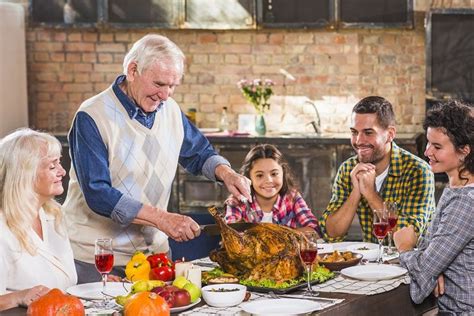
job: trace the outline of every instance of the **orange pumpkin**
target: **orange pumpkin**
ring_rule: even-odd
[[[130,297],[126,302],[124,308],[124,316],[170,316],[170,309],[168,305],[164,299],[156,293],[150,292],[139,292]]]
[[[82,303],[77,297],[70,295],[63,294],[61,290],[54,288],[45,295],[34,301],[30,304],[27,311],[27,315],[32,316],[81,316],[85,315],[85,311],[84,307]]]

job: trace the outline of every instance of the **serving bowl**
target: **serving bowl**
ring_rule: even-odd
[[[332,271],[339,271],[342,269],[353,266],[357,265],[361,260],[363,257],[363,255],[357,253],[351,252],[352,259],[347,260],[343,261],[332,262],[321,260],[319,259],[327,255],[332,254],[330,253],[323,253],[319,254],[318,262],[319,264],[324,266],[328,269]]]
[[[347,249],[348,251],[352,251],[352,252],[361,254],[363,255],[363,259],[370,261],[376,261],[378,257],[379,253],[379,248],[378,244],[372,243],[358,243],[348,246]]]
[[[238,284],[216,284],[212,285],[207,285],[202,288],[202,296],[205,302],[209,305],[215,307],[227,307],[234,306],[240,304],[244,300],[246,292],[246,286]]]

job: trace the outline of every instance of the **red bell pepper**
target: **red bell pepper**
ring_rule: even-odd
[[[158,254],[149,255],[147,258],[148,262],[149,261],[151,268],[159,267],[164,266],[172,266],[172,261],[167,257],[166,253],[156,253]]]
[[[162,266],[160,267],[156,267],[151,269],[150,274],[150,279],[153,280],[170,281],[174,279],[174,273],[173,269],[169,266]]]

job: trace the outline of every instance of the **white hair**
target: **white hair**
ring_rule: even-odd
[[[139,74],[148,69],[153,64],[158,62],[167,67],[173,67],[181,76],[184,72],[184,66],[185,56],[179,47],[167,37],[155,34],[148,34],[133,44],[133,46],[124,58],[123,69],[124,74],[127,75],[129,65],[133,62],[137,62],[137,70]]]
[[[61,152],[61,144],[56,138],[48,134],[32,130],[28,128],[24,128],[15,131],[0,140],[0,214],[3,216],[7,226],[18,240],[21,247],[33,255],[37,252],[28,236],[28,232],[37,214],[38,195],[35,189],[38,168],[42,160],[47,157],[59,156]],[[51,199],[42,206],[46,213],[51,214],[55,217],[55,229],[61,234],[61,228],[62,216],[59,203]]]

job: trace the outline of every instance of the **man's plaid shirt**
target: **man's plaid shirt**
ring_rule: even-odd
[[[398,228],[413,225],[418,233],[422,233],[430,219],[435,209],[434,186],[434,176],[428,164],[420,158],[401,148],[392,142],[391,160],[387,177],[381,190],[379,193],[384,201],[396,201],[399,207]],[[331,238],[327,235],[326,228],[326,220],[330,214],[337,211],[347,199],[353,188],[351,181],[350,174],[358,163],[357,155],[345,161],[339,168],[332,190],[332,196],[327,208],[323,213],[320,222],[320,227],[323,233],[323,237],[329,241],[339,241],[344,238]],[[369,242],[377,242],[376,237],[372,233],[372,212],[366,199],[363,196],[358,206],[357,212],[363,233],[363,240]]]

